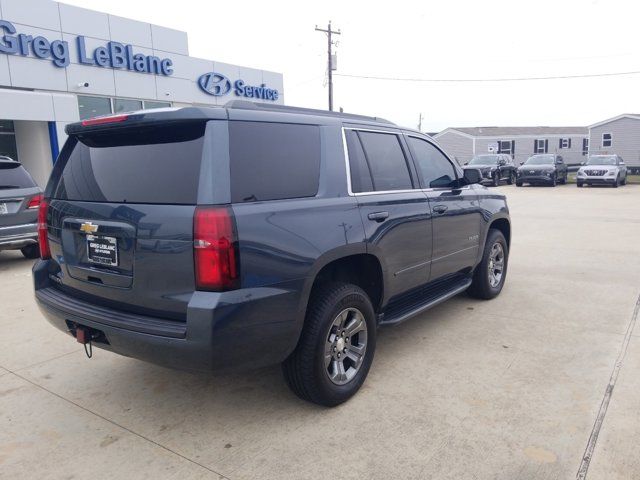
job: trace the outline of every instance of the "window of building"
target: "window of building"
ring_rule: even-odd
[[[142,101],[138,100],[117,98],[113,98],[113,112],[116,113],[128,112],[140,110],[142,109]]]
[[[515,142],[516,141],[513,140],[509,141],[498,141],[498,153],[508,154],[509,155],[513,157],[515,153]]]
[[[610,133],[603,133],[602,138],[602,147],[611,147],[612,145],[612,134]]]
[[[170,102],[154,101],[144,101],[144,109],[167,108],[172,106]]]
[[[111,99],[107,97],[78,96],[78,103],[80,118],[82,120],[93,117],[103,115],[107,115],[112,113]]]
[[[546,139],[538,139],[534,140],[534,153],[537,154],[543,154],[548,152],[548,140]]]
[[[366,159],[372,175],[373,186],[376,191],[386,191],[412,189],[413,187],[407,163],[398,136],[394,134],[361,131],[358,132],[365,154]]]
[[[13,120],[0,120],[0,156],[6,156],[11,158],[14,160],[18,160],[17,147]]]
[[[570,149],[571,147],[571,138],[560,138],[559,141],[559,149]]]
[[[422,139],[414,137],[409,137],[408,140],[422,178],[422,183],[425,188],[451,187],[456,178],[455,170],[453,166],[443,153],[430,143]]]
[[[583,138],[582,143],[582,155],[584,156],[588,155],[589,143],[589,139],[587,138]]]
[[[310,125],[234,121],[229,123],[229,137],[231,188],[231,197],[233,202],[244,202],[309,197],[315,196],[318,192],[320,163],[320,132],[318,126]]]

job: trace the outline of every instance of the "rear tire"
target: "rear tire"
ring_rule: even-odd
[[[518,187],[522,187],[523,185],[523,183],[519,181],[516,181],[516,186]]]
[[[335,282],[322,286],[316,287],[309,302],[304,327],[296,349],[281,365],[286,382],[294,393],[302,399],[325,406],[336,406],[346,401],[357,392],[364,382],[374,357],[376,338],[376,325],[374,309],[367,294],[356,285],[339,282]]]
[[[581,188],[583,187],[583,183],[581,182],[577,182],[577,187]]]
[[[39,245],[37,244],[32,244],[21,248],[20,250],[23,256],[28,259],[36,259],[40,257]]]
[[[469,295],[476,298],[485,299],[491,299],[497,296],[501,292],[506,278],[508,263],[508,256],[509,252],[506,240],[502,232],[496,229],[490,229],[488,233],[484,248],[482,259],[474,271],[472,283],[468,290]],[[499,270],[501,275],[497,276],[498,270]]]

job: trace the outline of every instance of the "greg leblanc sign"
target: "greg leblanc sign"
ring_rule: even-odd
[[[117,69],[123,69],[136,72],[168,76],[173,74],[173,61],[169,58],[160,58],[154,55],[146,55],[135,52],[132,45],[111,41],[90,51],[87,47],[84,36],[77,36],[75,40],[76,46],[77,63],[81,65]],[[11,22],[0,19],[0,54],[17,55],[51,61],[55,67],[65,68],[71,64],[71,52],[69,42],[58,39],[51,41],[42,36],[35,36],[19,33]],[[200,76],[197,81],[200,88],[209,95],[222,96],[232,93],[237,96],[268,101],[278,101],[279,91],[268,87],[264,84],[253,86],[240,79],[232,81],[224,75],[214,72],[209,72]]]
[[[162,59],[153,55],[145,55],[134,52],[133,46],[111,41],[104,46],[97,47],[91,53],[87,50],[84,36],[76,36],[77,57],[77,63],[84,65],[111,68],[124,69],[136,72],[158,74],[168,76],[173,73],[173,61],[167,57]],[[50,59],[55,67],[66,68],[71,62],[69,43],[63,40],[50,41],[42,36],[34,36],[23,34],[18,34],[14,24],[5,20],[0,20],[0,33],[5,33],[0,38],[0,53],[11,55],[31,56],[41,59]]]

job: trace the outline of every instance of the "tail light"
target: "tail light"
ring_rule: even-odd
[[[47,216],[49,204],[48,201],[42,198],[39,205],[37,229],[38,229],[38,238],[40,251],[40,255],[42,259],[47,259],[51,257],[50,249],[49,245],[47,225]]]
[[[201,290],[218,291],[235,289],[239,287],[239,275],[237,245],[237,237],[233,215],[230,209],[226,207],[196,207],[194,219],[194,253],[196,289]]]
[[[28,204],[28,209],[34,209],[39,207],[43,199],[43,195],[39,194],[31,198]]]
[[[124,114],[122,115],[113,115],[101,116],[88,119],[82,121],[82,126],[91,126],[107,124],[112,123],[117,123],[125,121],[129,118],[129,115]]]

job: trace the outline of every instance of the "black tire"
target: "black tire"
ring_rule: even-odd
[[[581,188],[583,187],[583,183],[582,182],[578,182],[576,183],[577,187]]]
[[[290,356],[283,362],[282,369],[286,382],[294,393],[302,399],[328,407],[336,406],[346,401],[358,391],[364,382],[374,357],[376,338],[376,323],[374,309],[368,296],[362,289],[355,285],[340,282],[336,282],[316,287],[309,302],[303,330],[297,346]],[[347,383],[340,385],[333,382],[325,365],[325,347],[332,331],[334,321],[342,311],[351,308],[361,312],[366,324],[366,347],[363,359],[354,376]]]
[[[565,185],[567,182],[567,175],[565,175],[560,182],[560,184]]]
[[[557,175],[554,173],[551,179],[551,187],[556,187],[557,185]]]
[[[523,183],[519,181],[516,181],[516,186],[518,187],[522,187],[523,185]]]
[[[621,185],[624,185],[622,186],[626,185],[627,181],[627,179],[626,174],[625,176],[621,182]]]
[[[482,299],[491,299],[497,296],[501,292],[507,275],[509,251],[505,237],[498,229],[490,229],[488,233],[483,252],[482,260],[477,266],[474,272],[471,286],[467,290],[470,296]],[[489,271],[491,251],[496,243],[500,243],[504,256],[502,274],[498,285],[491,285],[489,278]]]
[[[515,178],[515,174],[512,170],[512,173],[511,171],[507,180],[507,184],[510,185],[511,185],[516,181]]]
[[[501,173],[497,172],[493,175],[492,184],[494,187],[498,187],[500,184],[500,174]]]
[[[28,259],[36,259],[40,257],[39,245],[37,244],[31,244],[20,249],[23,256]]]
[[[615,181],[613,185],[611,186],[614,188],[618,188],[619,184],[620,184],[620,180],[619,176],[617,176]]]

